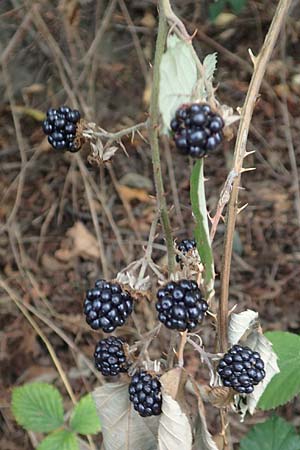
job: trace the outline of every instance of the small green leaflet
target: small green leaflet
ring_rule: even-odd
[[[270,381],[259,402],[258,407],[265,410],[273,409],[288,402],[300,392],[300,379],[299,375],[300,371],[300,337],[295,334],[287,332],[268,332],[264,334],[270,340],[273,345],[273,349],[278,357],[278,365],[281,371]]]
[[[228,4],[229,3],[231,7],[234,12],[234,13],[239,14],[242,10],[246,4],[247,2],[247,0],[228,0]]]
[[[84,396],[75,407],[71,417],[70,424],[72,429],[78,433],[86,435],[89,434],[95,434],[101,430],[101,426],[94,401],[93,400],[91,394],[87,394],[89,395]]]
[[[263,423],[254,426],[246,436],[241,440],[240,450],[300,450],[300,437],[296,433],[294,427],[279,417],[274,416]]]
[[[210,5],[209,6],[209,16],[210,20],[214,21],[219,15],[221,13],[224,11],[227,4],[230,5],[230,6],[232,10],[235,14],[239,14],[247,3],[247,0],[219,0],[215,1],[212,1]]]
[[[48,436],[41,442],[37,448],[37,450],[79,450],[79,447],[77,439],[74,433],[66,430],[60,430],[53,433]]]
[[[225,0],[216,0],[218,1],[213,1],[209,6],[209,17],[211,21],[214,21],[218,16],[225,8],[226,2]]]
[[[63,412],[63,405],[62,398],[58,390],[49,384],[36,382],[19,387],[13,389],[12,398],[12,411],[18,423],[28,430],[36,432],[47,432],[55,430],[62,425],[64,421]]]
[[[159,102],[159,106],[163,121],[163,133],[167,134],[171,120],[175,113],[176,109],[184,103],[188,103],[191,99],[193,90],[197,81],[197,69],[192,50],[191,44],[181,40],[175,35],[170,35],[167,40],[167,49],[162,58],[160,69]]]
[[[190,195],[193,213],[196,221],[196,225],[194,233],[200,258],[204,266],[204,277],[206,289],[209,294],[212,291],[214,286],[214,264],[210,238],[209,233],[204,184],[203,165],[203,158],[195,163],[192,172],[190,182]]]

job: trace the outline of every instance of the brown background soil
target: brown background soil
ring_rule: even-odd
[[[111,2],[100,0],[89,2],[43,0],[31,11],[30,2],[1,0],[0,5],[0,59],[5,57],[0,85],[0,190],[2,194],[0,209],[0,270],[7,289],[0,290],[0,446],[2,450],[32,449],[36,437],[26,434],[15,422],[10,411],[11,388],[35,380],[53,383],[63,392],[66,410],[71,404],[44,344],[11,299],[16,296],[27,305],[34,307],[48,324],[34,317],[52,345],[78,398],[102,382],[85,365],[82,354],[91,360],[95,342],[102,336],[88,328],[81,314],[85,289],[104,273],[97,249],[97,236],[93,225],[92,214],[96,215],[104,245],[104,258],[111,278],[128,263],[142,256],[155,211],[150,146],[137,135],[133,144],[129,138],[123,140],[128,156],[120,149],[109,167],[94,167],[87,162],[89,147],[84,147],[80,154],[91,178],[99,190],[88,197],[76,155],[55,153],[49,146],[31,109],[43,112],[49,107],[66,103],[74,107],[76,100],[84,116],[112,132],[147,119],[150,72],[156,34],[156,1],[119,2],[111,13]],[[274,51],[255,110],[247,149],[257,151],[247,159],[246,166],[257,170],[243,174],[240,203],[249,205],[238,217],[230,287],[230,307],[237,305],[237,312],[251,307],[259,312],[265,329],[300,332],[299,284],[300,266],[299,204],[295,202],[297,189],[291,163],[293,155],[299,160],[300,101],[300,18],[299,4],[294,2],[293,11]],[[257,54],[274,13],[276,1],[250,0],[240,15],[224,25],[212,25],[207,18],[207,2],[177,1],[173,4],[190,31],[200,30],[193,41],[200,56],[218,51],[217,95],[222,102],[235,107],[243,105],[252,71],[247,48]],[[162,168],[174,234],[177,238],[192,237],[192,224],[189,197],[189,162],[178,155],[172,144],[170,158],[162,146]],[[234,144],[233,139],[205,161],[206,185],[209,209],[214,212],[218,196],[231,166]],[[214,244],[217,277],[216,288],[218,297],[224,226],[220,224]],[[241,424],[233,417],[233,436],[236,443],[250,426],[267,415],[260,413]],[[277,412],[299,426],[300,403],[295,400]],[[137,308],[137,318],[145,329],[151,329],[153,322],[149,307],[142,302]],[[124,252],[120,247],[101,203],[101,197],[112,217],[123,242]],[[187,362],[190,370],[199,376],[199,358],[189,349]],[[70,235],[71,228],[86,249],[91,238],[92,250],[81,251]],[[210,431],[218,432],[218,422],[213,412],[209,412]],[[177,187],[175,193],[179,200],[179,210],[174,207],[174,195],[170,180],[170,170]],[[156,262],[165,262],[164,253],[158,245],[153,255]],[[78,222],[89,231],[86,242],[78,228]],[[95,51],[88,53],[97,33],[101,33]],[[164,244],[161,227],[155,243]],[[62,338],[62,333],[73,342],[73,350]],[[132,337],[132,322],[124,332]],[[11,115],[15,104],[15,124]]]

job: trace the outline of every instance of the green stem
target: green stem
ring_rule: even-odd
[[[153,81],[150,106],[149,129],[149,140],[151,148],[155,184],[158,207],[166,241],[168,260],[168,269],[170,274],[174,271],[175,263],[175,258],[173,244],[173,238],[167,208],[162,176],[159,143],[159,93],[160,71],[160,66],[165,47],[168,30],[168,26],[162,5],[162,1],[160,1],[160,5],[158,31],[156,43],[153,76]]]

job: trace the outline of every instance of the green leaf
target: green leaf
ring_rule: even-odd
[[[63,412],[63,407],[62,398],[58,390],[49,384],[36,382],[19,387],[13,389],[12,398],[12,411],[18,423],[28,430],[36,432],[47,432],[55,430],[62,425],[64,421]]]
[[[197,81],[197,69],[191,45],[174,35],[169,35],[167,42],[167,49],[162,58],[160,69],[159,102],[159,106],[163,121],[163,133],[168,133],[170,122],[179,106],[190,101],[194,87]]]
[[[262,450],[300,450],[300,438],[296,433],[294,427],[279,417],[274,416],[265,422],[257,425],[251,429],[249,433],[242,439],[241,443],[240,450],[251,450],[255,449]]]
[[[225,0],[217,0],[219,1],[214,1],[214,3],[210,4],[209,7],[209,17],[211,21],[214,21],[218,16],[225,8],[226,2]]]
[[[65,430],[61,430],[53,433],[46,437],[38,446],[37,450],[79,450],[79,447],[76,435],[73,432]]]
[[[203,165],[203,158],[202,160],[197,161],[193,168],[190,181],[190,194],[192,209],[196,222],[196,227],[194,233],[197,244],[197,248],[200,256],[201,261],[204,266],[204,277],[206,288],[208,293],[212,291],[214,286],[214,264],[209,231],[207,213],[204,184]]]
[[[75,407],[71,417],[70,424],[72,429],[77,432],[81,434],[96,434],[101,430],[101,426],[94,401],[93,400],[91,394],[87,394],[89,395],[84,396],[80,401]]]
[[[239,14],[245,6],[247,2],[247,0],[228,0],[232,9],[233,9],[234,13]]]
[[[280,371],[270,382],[265,391],[258,404],[259,408],[266,410],[275,408],[288,402],[300,392],[300,379],[299,375],[300,371],[300,337],[295,334],[287,332],[268,332],[264,335],[270,340],[273,345],[273,349],[278,357],[278,364]]]

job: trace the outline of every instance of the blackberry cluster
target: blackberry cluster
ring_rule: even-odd
[[[162,403],[161,390],[161,385],[158,377],[152,375],[148,373],[143,370],[141,370],[134,375],[129,386],[129,396],[130,400],[133,404],[135,410],[143,417],[147,417],[155,415],[160,415],[162,411],[161,408]]]
[[[156,308],[159,314],[158,315],[159,320],[168,328],[183,331],[187,330],[190,331],[194,330],[202,320],[208,308],[208,304],[203,298],[200,290],[196,282],[184,279],[177,282],[172,281],[168,283],[162,288],[158,290]]]
[[[77,143],[75,139],[76,136],[77,124],[80,119],[80,115],[79,111],[75,109],[73,110],[67,106],[62,106],[57,109],[51,108],[47,110],[47,119],[43,122],[42,127],[45,134],[48,135],[48,141],[55,150],[67,150],[71,152],[77,152],[80,148],[80,144]]]
[[[109,337],[98,342],[96,346],[94,355],[95,363],[96,368],[105,376],[115,376],[122,372],[127,372],[128,368],[128,364],[124,350],[124,346],[125,342],[122,338],[118,338],[114,336]]]
[[[133,300],[130,294],[126,291],[121,290],[120,284],[108,282],[104,280],[99,280],[95,282],[95,287],[87,291],[84,303],[84,311],[87,323],[95,330],[100,329],[107,333],[114,332],[115,328],[123,325],[128,317],[132,313],[133,307]]]
[[[250,348],[237,345],[234,345],[224,357],[220,361],[217,370],[223,382],[224,386],[233,388],[233,389],[242,394],[249,394],[253,392],[254,388],[265,376],[264,363],[258,352],[253,352]]]
[[[223,138],[222,130],[224,126],[224,122],[221,116],[213,112],[208,104],[193,103],[189,105],[182,105],[176,112],[175,118],[171,121],[170,126],[174,134],[174,139],[177,149],[183,153],[195,158],[201,158],[220,144]]]
[[[184,239],[178,244],[177,245],[178,250],[184,255],[185,255],[190,251],[193,249],[196,249],[196,241],[193,239]],[[179,264],[181,260],[181,259],[180,255],[176,255],[176,260]]]

